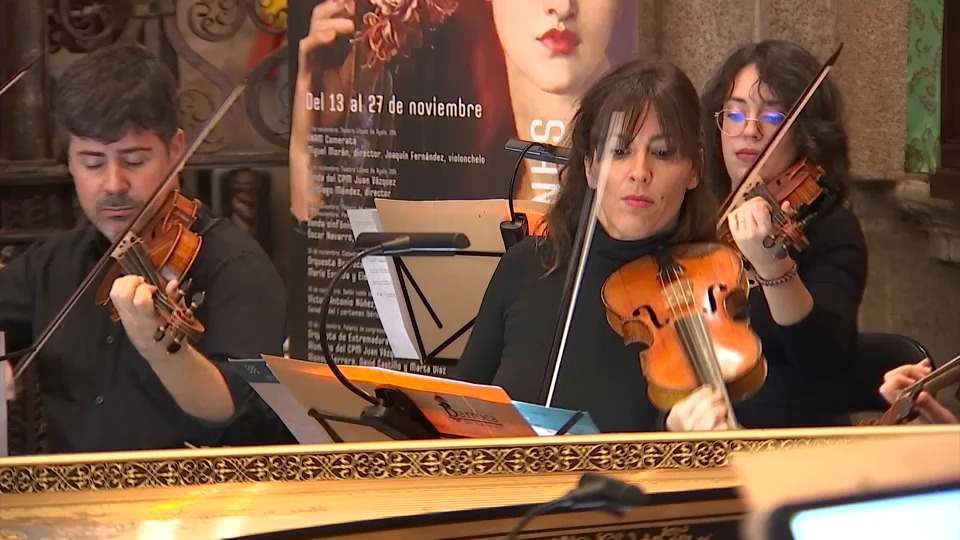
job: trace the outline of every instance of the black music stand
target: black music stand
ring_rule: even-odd
[[[435,361],[440,360],[446,363],[455,362],[450,360],[436,357],[460,337],[472,328],[476,320],[476,316],[464,324],[430,352],[426,351],[416,314],[412,304],[408,287],[412,289],[423,304],[425,309],[436,326],[440,329],[444,328],[444,324],[430,303],[416,279],[403,261],[401,256],[393,256],[392,258],[397,269],[401,295],[403,297],[404,307],[410,319],[417,348],[423,361],[431,360]],[[503,253],[472,251],[464,251],[456,256],[487,257],[501,258]]]
[[[456,328],[431,350],[427,350],[421,325],[429,322],[417,317],[413,301],[414,296],[419,299],[431,322],[440,330],[450,326],[436,311],[430,300],[404,260],[404,255],[395,255],[390,257],[394,264],[402,305],[410,324],[416,349],[422,362],[430,361],[436,364],[453,365],[457,359],[443,358],[439,356],[473,327],[476,317]],[[445,213],[450,215],[463,216],[473,216],[472,220],[452,221],[443,224],[442,231],[454,230],[464,231],[474,243],[490,247],[492,238],[496,238],[499,244],[499,249],[503,249],[503,242],[500,232],[500,224],[503,220],[503,216],[480,212],[454,212],[452,208]],[[398,201],[386,199],[376,199],[379,213],[379,204],[431,205],[431,213],[443,215],[445,210],[436,208],[448,202],[460,205],[474,203],[474,201]],[[460,251],[451,258],[469,257],[498,258],[503,257],[503,251],[488,251],[477,249]],[[420,232],[433,232],[405,222],[403,230],[416,230]],[[401,227],[395,226],[389,228],[385,226],[381,232],[388,233]],[[486,236],[486,241],[473,241]],[[482,221],[475,219],[477,215],[483,216]],[[433,219],[430,224],[435,225],[437,220]],[[475,201],[480,204],[489,201]],[[489,227],[485,221],[489,219]]]

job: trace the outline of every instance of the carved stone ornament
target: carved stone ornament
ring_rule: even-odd
[[[900,209],[919,219],[921,226],[929,233],[929,255],[941,261],[956,263],[960,262],[960,211],[951,202],[930,197],[930,183],[926,178],[910,177],[897,183],[893,191],[893,200]]]

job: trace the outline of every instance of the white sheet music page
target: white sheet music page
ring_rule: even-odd
[[[420,357],[411,337],[413,332],[405,310],[401,306],[398,292],[399,284],[395,268],[391,259],[383,256],[368,256],[361,261],[378,314],[395,358],[416,359]],[[347,209],[348,216],[355,239],[361,233],[383,232],[376,209]]]
[[[0,457],[6,457],[9,453],[7,438],[8,431],[7,426],[7,407],[6,392],[7,388],[6,373],[6,366],[9,365],[8,361],[0,361],[0,391],[3,395],[0,399]],[[6,354],[4,333],[0,331],[0,355]]]

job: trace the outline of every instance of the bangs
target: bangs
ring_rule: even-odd
[[[658,122],[661,133],[683,158],[693,161],[699,159],[700,151],[699,121],[700,111],[698,106],[682,105],[676,92],[670,92],[665,86],[641,79],[636,80],[633,85],[624,85],[616,89],[600,104],[590,136],[590,144],[594,157],[601,155],[614,112],[622,111],[624,115],[619,141],[632,141],[637,135],[646,121],[652,118]]]

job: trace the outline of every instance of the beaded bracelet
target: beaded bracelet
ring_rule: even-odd
[[[789,270],[779,277],[769,280],[763,278],[758,275],[756,277],[756,282],[762,286],[769,287],[780,285],[794,278],[797,274],[798,268],[796,263],[794,260]]]

